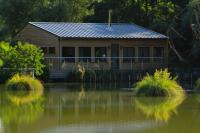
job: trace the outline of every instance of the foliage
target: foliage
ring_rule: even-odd
[[[21,75],[17,74],[15,75],[10,79],[8,80],[6,84],[6,88],[9,90],[23,90],[23,91],[25,90],[40,91],[44,89],[42,84],[39,80],[35,79],[34,80],[31,76],[25,75]]]
[[[89,69],[87,69],[84,76],[85,81],[95,81],[96,79],[96,74],[95,70]]]
[[[156,121],[160,121],[167,122],[170,118],[173,113],[177,114],[176,108],[182,103],[185,97],[182,95],[178,95],[174,97],[160,98],[137,98],[135,102],[136,102],[136,107],[140,110],[148,117],[153,117]]]
[[[194,57],[197,61],[200,57],[200,53],[199,55],[200,47],[200,1],[198,0],[193,0],[189,2],[188,7],[187,13],[185,14],[184,21],[184,26],[187,25],[185,26],[189,25],[191,28],[193,33],[192,42],[191,41],[192,45],[192,50],[191,54],[193,58]]]
[[[198,92],[200,91],[200,78],[198,78],[195,84],[194,90]]]
[[[24,68],[24,69],[28,68],[32,68],[35,69],[35,73],[36,75],[40,75],[44,72],[43,71],[44,66],[42,62],[43,62],[44,56],[41,49],[32,44],[26,43],[22,44],[21,42],[18,42],[17,45],[13,46],[6,42],[1,42],[0,45],[0,56],[3,62],[4,62],[3,67],[6,68],[10,68],[16,72],[21,72],[20,68]]]
[[[83,81],[86,70],[85,68],[82,64],[78,63],[77,63],[74,67],[72,71],[72,75],[74,75],[75,80],[78,81]]]
[[[196,65],[200,66],[200,63],[196,63],[200,57],[200,48],[199,33],[200,4],[200,0],[30,0],[0,0],[0,40],[12,40],[21,29],[26,26],[29,21],[62,22],[108,22],[108,10],[112,9],[113,12],[112,17],[112,22],[119,23],[135,23],[142,26],[149,28],[162,33],[168,35],[173,43],[174,43],[177,50],[189,64]],[[176,55],[170,52],[171,59],[175,59],[172,61],[177,61]]]
[[[3,62],[0,58],[0,67],[3,66]]]
[[[5,0],[1,0],[0,3],[0,15],[3,20],[4,20],[6,32],[7,32],[13,37],[17,31],[19,31],[27,22],[31,20],[31,15],[34,11],[35,5],[36,7],[39,0]]]
[[[143,0],[138,1],[136,0],[116,0],[118,1],[112,0],[104,0],[100,2],[94,2],[92,6],[93,6],[94,10],[94,14],[85,18],[87,21],[102,22],[107,22],[108,10],[111,9],[113,10],[113,17],[112,21],[115,22],[125,22],[125,23],[129,22],[133,22],[138,24],[141,25],[150,27],[151,26],[160,26],[163,30],[164,26],[163,28],[164,25],[166,30],[166,24],[170,22],[169,18],[172,18],[175,13],[175,9],[176,7],[174,3],[170,1],[162,0],[151,1]]]
[[[37,78],[45,82],[48,82],[50,78],[50,71],[48,67],[47,66],[49,65],[45,65],[45,67],[43,69],[43,74],[39,76],[37,76]]]
[[[176,79],[177,79],[176,77],[174,78],[171,77],[170,74],[167,69],[163,70],[156,70],[156,71],[152,76],[148,74],[140,81],[136,84],[135,91],[136,89],[136,95],[139,96],[173,96],[180,95],[184,94],[182,87],[177,83]]]
[[[91,14],[93,10],[88,10],[87,6],[88,7],[92,0],[16,0],[0,0],[0,23],[2,19],[2,29],[0,25],[0,36],[1,34],[1,29],[4,37],[4,41],[8,36],[12,38],[15,37],[18,32],[30,21],[38,21],[65,22],[78,22],[82,21],[85,16]]]

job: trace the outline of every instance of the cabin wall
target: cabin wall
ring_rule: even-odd
[[[30,24],[28,24],[23,30],[19,32],[17,36],[16,35],[15,40],[23,42],[26,42],[31,43],[37,45],[39,47],[55,47],[55,54],[45,54],[46,57],[55,57],[59,56],[59,41],[58,37],[50,33],[40,29],[40,28],[34,26]]]

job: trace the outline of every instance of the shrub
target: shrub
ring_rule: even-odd
[[[156,71],[152,76],[148,74],[140,81],[136,84],[135,91],[136,89],[136,95],[139,96],[172,96],[182,94],[184,94],[184,92],[181,86],[177,83],[176,79],[177,79],[176,77],[174,78],[170,76],[170,74],[167,69],[163,70],[159,70],[161,71],[156,70]]]
[[[95,81],[96,79],[96,72],[94,70],[90,69],[89,69],[87,70],[86,71],[84,77],[85,81]]]
[[[17,75],[14,75],[11,79],[7,81],[6,86],[7,89],[10,90],[35,90],[33,91],[37,90],[38,91],[43,90],[43,86],[41,82],[39,80],[35,79],[34,80],[31,76],[23,75],[15,74]]]
[[[32,44],[26,43],[22,43],[18,42],[15,46],[11,46],[9,43],[5,42],[0,42],[0,66],[1,64],[3,68],[10,68],[10,70],[7,70],[4,74],[8,77],[10,78],[11,75],[22,72],[21,68],[25,68],[23,69],[30,68],[34,68],[34,71],[36,76],[40,76],[43,72],[44,64],[43,65],[44,59],[44,55],[41,49],[36,46]],[[3,80],[5,76],[1,74],[0,73],[0,78],[3,78]],[[7,77],[6,81],[8,79]]]
[[[10,70],[0,69],[0,83],[4,83],[3,84],[11,77],[12,77],[13,73],[16,73],[12,70]]]
[[[3,66],[3,62],[0,58],[0,67]]]
[[[198,79],[197,80],[195,84],[194,91],[200,92],[200,78]]]
[[[72,71],[72,75],[73,75],[75,81],[83,81],[83,80],[86,70],[84,66],[78,63],[74,66],[74,67]]]
[[[50,71],[48,67],[47,66],[46,64],[45,67],[43,69],[43,74],[39,76],[37,76],[37,78],[45,82],[48,82],[50,79]]]

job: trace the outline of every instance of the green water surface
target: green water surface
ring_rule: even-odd
[[[107,89],[103,88],[97,89],[88,88],[82,85],[52,84],[54,85],[46,86],[46,91],[16,92],[0,91],[0,133],[200,133],[200,95],[189,95],[186,97],[162,98],[136,98],[132,92],[124,89]]]

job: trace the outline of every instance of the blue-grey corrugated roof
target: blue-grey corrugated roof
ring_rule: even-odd
[[[65,38],[96,38],[115,39],[141,39],[167,39],[168,37],[159,33],[153,31],[139,26],[134,24],[126,24],[122,23],[118,24],[119,23],[113,23],[111,27],[108,27],[108,24],[104,23],[76,23],[48,22],[30,22],[28,23],[37,27],[53,34],[60,37]]]

